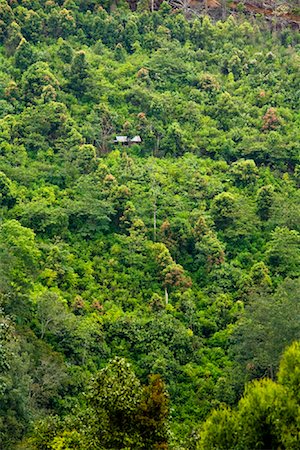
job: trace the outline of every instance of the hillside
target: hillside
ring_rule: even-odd
[[[169,4],[176,10],[182,11],[186,17],[199,17],[204,13],[215,19],[221,19],[225,20],[230,14],[234,16],[242,16],[254,19],[262,23],[267,22],[270,27],[274,29],[281,29],[290,26],[298,30],[300,22],[300,6],[298,2],[293,0],[292,1],[270,0],[263,1],[259,0],[238,0],[234,1],[214,0],[170,0]],[[129,0],[130,9],[134,12],[137,8],[138,2],[135,0]],[[158,10],[161,4],[161,0],[158,0],[151,3],[153,9]]]
[[[52,1],[0,0],[0,214],[0,448],[4,450],[67,450],[168,449],[181,450],[273,448],[298,449],[300,414],[299,390],[300,338],[299,284],[300,266],[300,167],[299,156],[300,128],[300,35],[293,27],[270,27],[267,21],[239,12],[220,22],[206,16],[187,15],[164,2],[157,11],[150,12],[148,3],[140,2],[133,13],[126,2],[113,3],[95,0]],[[116,136],[141,137],[141,143],[126,145],[116,142]]]

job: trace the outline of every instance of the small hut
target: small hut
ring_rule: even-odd
[[[118,144],[127,145],[128,145],[128,137],[126,136],[116,136],[116,139],[115,137],[114,143]]]
[[[116,144],[120,144],[124,146],[129,146],[134,144],[138,144],[142,142],[142,140],[140,136],[138,135],[131,138],[131,139],[126,136],[116,136],[115,140],[114,138],[114,143]]]
[[[140,136],[138,135],[136,136],[135,136],[131,139],[129,143],[130,145],[134,144],[138,144],[142,142],[142,140]]]

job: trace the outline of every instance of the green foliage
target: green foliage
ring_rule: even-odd
[[[268,185],[260,188],[257,193],[257,211],[260,218],[264,221],[269,219],[270,217],[270,211],[274,201],[274,188],[272,185]]]
[[[199,449],[219,449],[234,448],[244,450],[251,448],[263,449],[298,448],[300,406],[297,398],[294,397],[294,392],[299,389],[299,377],[297,373],[299,368],[297,364],[289,362],[292,354],[298,362],[299,356],[299,344],[295,343],[286,350],[281,361],[278,383],[268,379],[253,382],[247,385],[243,398],[239,401],[236,410],[220,409],[213,412],[204,424],[200,433]]]
[[[151,377],[148,385],[142,386],[127,361],[122,358],[115,358],[103,369],[98,372],[92,381],[83,410],[79,411],[78,415],[62,422],[53,416],[48,424],[45,420],[37,424],[33,434],[29,441],[30,445],[36,449],[78,448],[83,449],[116,449],[133,448],[138,449],[161,448],[167,448],[168,428],[167,424],[168,414],[168,399],[163,382],[158,375]]]
[[[269,262],[275,272],[282,275],[299,276],[300,254],[300,250],[299,246],[300,242],[300,236],[298,232],[294,230],[290,230],[286,227],[277,227],[272,234],[272,239],[270,240],[266,254]]]
[[[283,355],[281,359],[280,364],[278,375],[278,382],[288,388],[291,394],[299,404],[299,396],[300,374],[300,346],[299,342],[295,342],[287,348]]]
[[[26,70],[29,66],[35,62],[35,55],[34,48],[24,39],[22,39],[16,50],[15,55],[14,53],[16,67],[17,67],[22,70]]]
[[[37,62],[29,67],[27,71],[23,73],[22,80],[22,87],[24,94],[26,100],[30,102],[36,102],[37,99],[40,99],[47,88],[51,89],[52,100],[55,100],[56,96],[56,92],[59,87],[59,82],[51,72],[48,64],[44,62]]]
[[[205,450],[214,449],[226,450],[230,448],[234,448],[236,444],[235,434],[237,434],[237,419],[235,412],[225,408],[215,411],[213,411],[207,420],[204,424],[201,433],[201,439],[200,443],[197,448]]]
[[[99,372],[93,383],[91,395],[93,404],[96,409],[105,409],[108,414],[116,414],[120,419],[121,424],[124,421],[129,420],[133,413],[136,409],[137,405],[141,400],[141,393],[140,384],[133,371],[131,370],[130,365],[126,360],[117,358],[113,361],[104,369]]]
[[[6,176],[4,172],[0,172],[0,203],[2,206],[6,206],[9,208],[15,205],[16,197],[14,193],[14,189],[13,184],[10,179]]]
[[[232,164],[231,171],[231,172],[235,180],[237,185],[244,186],[248,186],[253,183],[255,183],[255,182],[258,172],[255,162],[252,160],[240,160]]]
[[[30,377],[28,373],[28,355],[21,351],[20,341],[15,335],[15,330],[12,324],[1,310],[0,315],[0,368],[1,372],[0,379],[0,444],[2,449],[8,450],[18,442],[22,437],[28,426],[30,415],[28,406],[28,397],[30,394]]]
[[[32,277],[37,269],[38,263],[38,258],[40,253],[35,242],[35,237],[34,232],[30,229],[23,227],[17,220],[13,219],[14,220],[8,220],[1,225],[0,230],[0,245],[3,258],[1,262],[7,270],[6,275],[10,282],[12,287],[17,290],[23,285],[32,282]]]
[[[243,401],[235,408],[246,381],[270,375],[274,381],[283,349],[299,338],[299,234],[300,230],[299,187],[299,33],[274,25],[272,33],[259,19],[248,22],[240,10],[226,20],[216,22],[205,15],[185,17],[186,11],[174,11],[166,1],[152,13],[144,2],[139,2],[135,13],[125,3],[91,0],[44,1],[0,1],[0,296],[2,308],[0,323],[0,364],[1,370],[0,447],[6,449],[106,449],[196,448],[196,430],[213,408],[222,405],[203,426],[201,444],[206,448],[258,448],[264,444],[280,448],[296,448],[294,419],[297,415],[297,344],[287,352],[279,372],[279,384],[261,380],[249,386]],[[115,135],[141,136],[141,143],[130,146],[114,143]],[[230,5],[220,5],[224,16]],[[220,9],[216,7],[212,15],[219,17]],[[289,409],[284,407],[295,393]]]
[[[85,52],[81,51],[74,55],[70,69],[69,82],[70,89],[77,95],[84,94],[87,88],[88,74],[88,65],[86,60],[86,56]]]
[[[69,42],[62,40],[60,41],[59,39],[58,55],[64,63],[70,64],[72,62],[73,56],[73,50]]]
[[[233,343],[233,351],[237,360],[242,364],[246,373],[251,378],[267,374],[274,378],[279,361],[280,356],[286,346],[291,344],[296,339],[300,339],[300,328],[298,319],[299,309],[298,299],[299,283],[299,279],[295,280],[287,280],[279,287],[274,295],[266,293],[254,294],[247,305],[243,314],[232,337]]]

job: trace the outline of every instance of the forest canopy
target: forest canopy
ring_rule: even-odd
[[[0,446],[2,450],[137,449],[299,449],[300,417],[299,389],[300,293],[300,164],[299,153],[300,131],[300,34],[282,18],[283,13],[297,15],[297,5],[286,2],[284,12],[269,19],[225,6],[223,21],[200,10],[195,14],[165,2],[150,9],[147,2],[130,3],[92,0],[54,1],[0,0]],[[141,137],[130,146],[115,136]]]

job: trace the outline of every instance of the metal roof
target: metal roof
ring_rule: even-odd
[[[134,143],[140,143],[142,141],[140,136],[134,136],[130,141]]]
[[[116,136],[115,142],[122,142],[120,143],[128,142],[128,137],[126,136]]]

